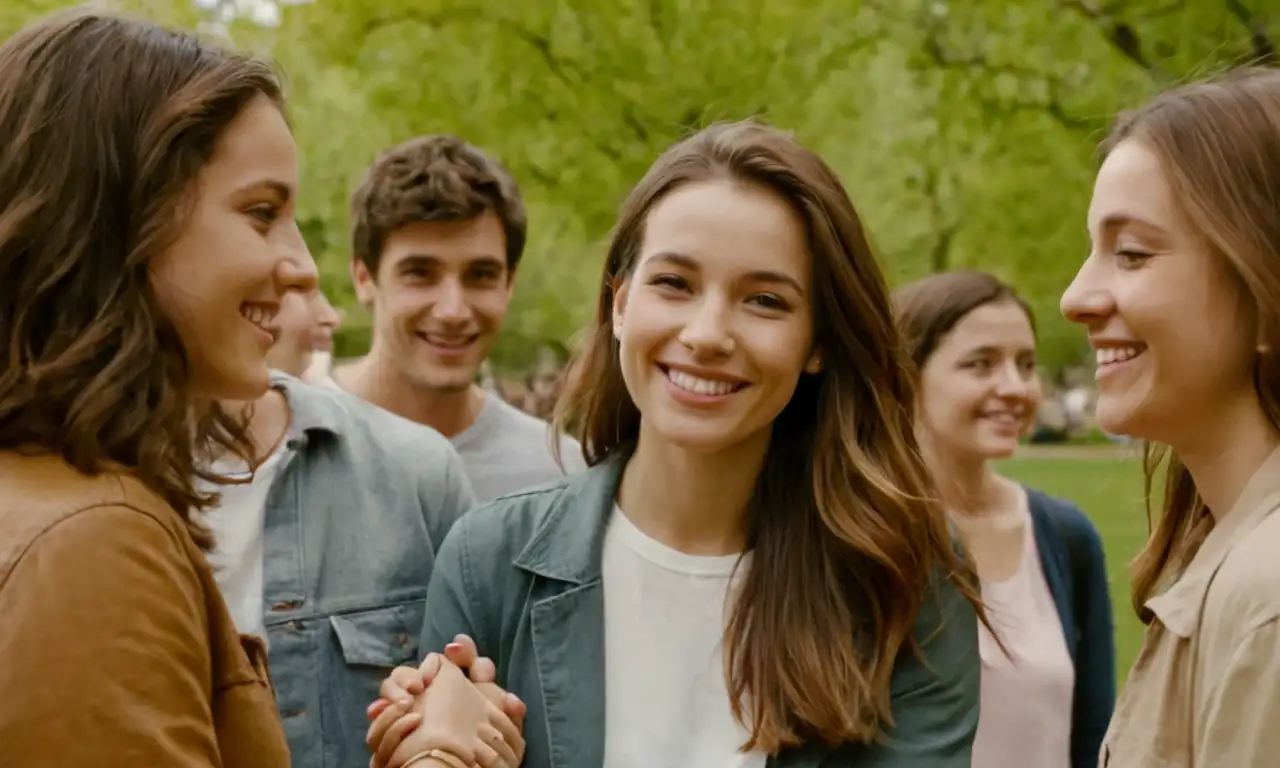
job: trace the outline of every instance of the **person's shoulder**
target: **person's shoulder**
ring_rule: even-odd
[[[431,427],[410,420],[372,404],[339,388],[306,382],[286,374],[275,372],[272,383],[283,388],[300,425],[305,428],[313,425],[330,429],[341,439],[351,443],[353,450],[366,451],[404,458],[419,466],[434,453],[447,454],[453,451],[448,439]]]
[[[92,475],[78,472],[59,457],[45,456],[21,460],[30,474],[0,481],[0,584],[7,588],[23,584],[23,574],[37,575],[44,588],[56,589],[57,581],[78,585],[78,575],[93,572],[110,577],[124,567],[162,567],[167,573],[194,573],[194,560],[201,556],[180,515],[154,492],[128,473],[110,471]],[[25,486],[33,481],[51,483],[39,488]],[[0,478],[5,475],[7,460],[0,460]]]
[[[551,434],[555,433],[555,439],[558,443],[560,458],[564,465],[564,473],[571,474],[586,468],[579,442],[570,436],[563,433],[556,432],[554,426],[548,422],[524,411],[505,401],[499,400],[499,408],[504,423],[503,434],[512,435],[525,446],[532,446],[539,452],[546,452],[550,458]]]
[[[1050,495],[1037,489],[1025,488],[1029,510],[1033,518],[1033,523],[1047,530],[1048,534],[1053,537],[1065,537],[1068,544],[1074,547],[1084,546],[1090,549],[1102,550],[1102,538],[1095,524],[1079,506],[1068,500]]]
[[[573,494],[575,482],[569,477],[562,477],[479,504],[462,517],[454,526],[457,535],[467,540],[469,545],[487,550],[501,550],[519,552],[556,509]]]
[[[184,525],[178,514],[156,493],[127,472],[110,470],[94,474],[81,473],[59,456],[51,454],[31,455],[4,452],[0,457],[0,541],[13,555],[45,536],[64,535],[71,529],[63,525],[72,519],[78,520],[75,531],[101,528],[104,535],[114,535],[108,522],[122,518],[141,525],[147,520],[175,537],[184,533]]]

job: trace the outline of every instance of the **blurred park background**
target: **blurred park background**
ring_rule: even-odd
[[[288,78],[292,118],[304,159],[300,223],[321,268],[325,291],[348,312],[335,347],[338,358],[360,355],[368,344],[368,319],[357,306],[349,283],[347,200],[359,177],[381,148],[421,133],[455,132],[499,157],[521,183],[530,211],[530,241],[494,366],[499,372],[528,370],[547,343],[569,345],[593,309],[605,238],[621,198],[660,151],[692,129],[716,120],[756,116],[793,131],[837,168],[867,223],[893,282],[948,268],[974,267],[993,272],[1023,291],[1038,312],[1043,367],[1051,376],[1081,363],[1087,351],[1083,335],[1060,319],[1057,302],[1088,249],[1084,224],[1094,167],[1093,150],[1114,114],[1168,85],[1245,63],[1277,64],[1280,0],[528,0],[504,4],[467,0],[99,0],[96,4],[206,33],[275,59]],[[1007,465],[1013,477],[1078,502],[1098,523],[1106,538],[1119,626],[1120,669],[1127,672],[1141,635],[1128,604],[1127,563],[1145,537],[1139,469],[1121,447],[1102,445],[1055,452],[1033,448]],[[68,3],[57,0],[2,0],[0,35]]]

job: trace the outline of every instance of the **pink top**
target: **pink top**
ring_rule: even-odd
[[[1029,514],[1024,505],[1022,514],[1026,515],[1024,552],[1017,572],[1001,582],[982,581],[981,588],[989,618],[1013,658],[1006,657],[986,627],[979,624],[979,648],[983,663],[980,719],[973,752],[972,768],[1070,768],[1070,744],[1075,671],[1066,644],[1056,606],[1043,573]]]

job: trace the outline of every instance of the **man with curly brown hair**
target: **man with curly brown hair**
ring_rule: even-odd
[[[359,299],[371,308],[374,321],[371,349],[366,357],[333,373],[336,384],[345,390],[404,417],[435,428],[450,439],[462,457],[475,492],[482,501],[544,482],[582,467],[578,444],[560,436],[564,468],[552,456],[547,424],[516,409],[477,385],[477,375],[496,341],[512,295],[515,275],[527,238],[527,217],[517,184],[501,165],[477,148],[451,135],[418,137],[383,152],[352,198],[352,276]]]

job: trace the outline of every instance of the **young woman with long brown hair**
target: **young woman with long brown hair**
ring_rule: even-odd
[[[525,767],[714,766],[968,768],[978,706],[977,584],[956,550],[913,436],[914,394],[883,277],[842,184],[822,160],[782,133],[749,122],[710,127],[666,152],[627,198],[609,250],[595,319],[568,377],[559,422],[574,427],[592,469],[563,481],[506,497],[474,511],[457,523],[439,553],[428,596],[422,648],[443,648],[461,632],[495,663],[497,683],[527,704]],[[411,736],[374,759],[387,766],[421,753]],[[383,691],[398,698],[403,689],[393,677]]]
[[[1086,326],[1097,355],[1097,419],[1104,430],[1152,441],[1146,469],[1149,500],[1163,464],[1163,496],[1158,523],[1135,563],[1132,603],[1148,630],[1101,750],[1101,765],[1112,768],[1275,765],[1280,751],[1280,499],[1280,71],[1246,71],[1168,91],[1134,113],[1122,116],[1105,144],[1088,217],[1092,249],[1061,303],[1065,316]]]
[[[894,303],[919,380],[918,438],[943,502],[976,564],[988,616],[1000,639],[984,626],[979,628],[983,673],[981,716],[974,748],[973,768],[1096,768],[1100,745],[1115,703],[1115,666],[1112,609],[1101,537],[1092,522],[1076,506],[1003,477],[993,462],[1011,456],[1035,419],[1042,393],[1037,366],[1036,328],[1031,308],[1012,288],[991,275],[973,270],[936,273],[896,289]]]
[[[266,64],[151,25],[104,15],[76,12],[34,24],[0,46],[0,444],[0,754],[12,765],[150,765],[283,767],[290,765],[260,645],[238,637],[204,558],[211,537],[191,516],[211,500],[196,489],[199,457],[216,444],[242,452],[249,447],[238,432],[194,430],[192,415],[217,398],[245,399],[266,391],[272,316],[284,293],[314,286],[315,266],[292,219],[298,162],[276,78]],[[211,418],[200,423],[232,426],[228,420]]]

